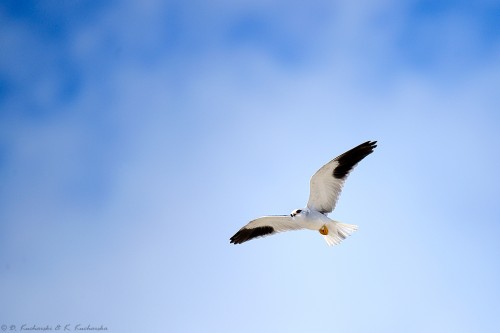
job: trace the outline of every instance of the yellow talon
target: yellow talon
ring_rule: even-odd
[[[319,230],[319,232],[323,235],[328,235],[329,232],[327,227],[325,226],[327,225],[323,225]]]

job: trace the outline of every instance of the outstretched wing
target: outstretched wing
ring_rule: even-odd
[[[303,229],[305,226],[300,225],[299,221],[295,220],[289,215],[282,215],[278,216],[266,216],[258,218],[250,222],[239,230],[235,235],[230,238],[230,243],[239,244],[255,238],[262,237],[285,231]]]
[[[344,153],[334,159],[319,169],[312,177],[310,181],[310,195],[307,207],[326,214],[333,211],[345,181],[351,170],[355,167],[357,163],[373,152],[373,150],[376,146],[377,141],[368,141]]]

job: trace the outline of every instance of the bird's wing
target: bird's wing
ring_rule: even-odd
[[[234,235],[230,239],[230,243],[239,244],[255,238],[268,236],[276,233],[285,231],[302,229],[305,227],[300,222],[300,220],[295,220],[289,215],[281,215],[277,216],[265,216],[253,220],[243,227]]]
[[[333,211],[345,181],[350,172],[356,165],[360,161],[373,152],[373,150],[376,146],[377,141],[367,141],[342,154],[320,168],[312,177],[310,181],[310,195],[307,207],[326,214]]]

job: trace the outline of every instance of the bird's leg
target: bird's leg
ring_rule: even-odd
[[[328,235],[329,231],[326,225],[323,225],[319,230],[319,232],[323,235]]]

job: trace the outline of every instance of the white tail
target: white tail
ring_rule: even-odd
[[[352,233],[358,229],[357,225],[342,223],[334,221],[332,222],[327,222],[328,234],[324,236],[325,240],[329,246],[337,245],[341,243],[344,239],[351,235]]]

